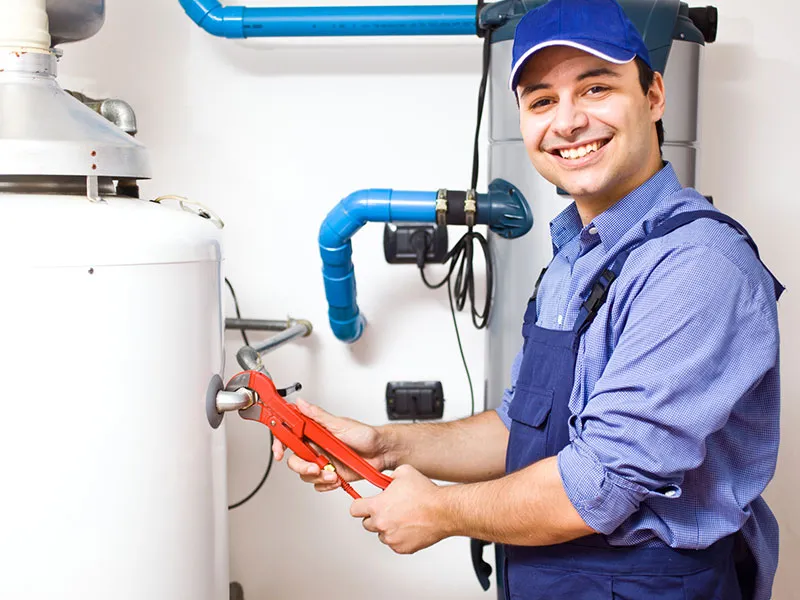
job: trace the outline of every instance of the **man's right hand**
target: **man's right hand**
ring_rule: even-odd
[[[317,422],[363,457],[380,472],[390,467],[386,457],[386,450],[377,429],[357,421],[332,415],[315,405],[310,404],[299,398],[296,404],[301,413]],[[287,466],[293,471],[299,474],[303,481],[314,484],[316,490],[321,492],[334,490],[341,487],[336,473],[321,470],[317,464],[305,461],[292,454],[287,461]],[[346,481],[350,482],[361,478],[358,474],[329,456],[332,459],[338,473]],[[280,462],[285,454],[285,446],[275,438],[272,448],[275,459]]]

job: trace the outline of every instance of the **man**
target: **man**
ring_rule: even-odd
[[[550,223],[555,257],[538,282],[523,320],[523,347],[512,369],[512,385],[499,409],[450,423],[373,427],[333,416],[300,400],[298,406],[381,469],[394,469],[392,484],[378,496],[354,501],[350,513],[398,553],[412,553],[449,536],[466,536],[506,544],[506,591],[510,598],[768,599],[777,563],[777,523],[760,495],[774,473],[778,444],[779,375],[776,297],[782,289],[761,263],[746,231],[717,211],[695,190],[682,188],[660,153],[665,94],[662,76],[651,71],[648,52],[637,31],[614,0],[552,0],[521,19],[515,35],[511,87],[519,102],[521,132],[533,166],[548,180],[569,192],[575,202]],[[338,488],[337,477],[293,456],[287,464],[320,491]],[[437,486],[431,478],[462,484]],[[273,449],[279,461],[284,453],[279,442]],[[356,475],[338,467],[345,480]]]

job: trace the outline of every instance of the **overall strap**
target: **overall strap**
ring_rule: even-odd
[[[655,227],[641,242],[630,248],[620,251],[609,267],[602,272],[594,282],[587,298],[581,307],[573,329],[576,336],[576,343],[589,326],[607,298],[609,288],[613,282],[619,275],[632,250],[641,245],[653,239],[659,238],[679,228],[700,218],[709,218],[729,225],[742,235],[755,253],[757,258],[761,261],[757,246],[743,226],[730,217],[720,212],[712,210],[699,210],[680,213],[665,220]],[[776,300],[779,299],[785,288],[762,262],[762,266],[772,278]]]
[[[549,267],[544,267],[540,273],[536,281],[533,293],[529,300],[529,304],[531,302],[535,302],[537,298],[538,293],[541,282],[548,268]]]
[[[785,287],[782,285],[761,260],[757,246],[744,227],[732,218],[720,212],[712,210],[697,210],[680,213],[664,221],[654,228],[644,241],[661,237],[688,223],[700,218],[709,218],[729,225],[742,235],[753,250],[764,268],[770,276],[773,282],[775,297],[777,301],[785,290]]]

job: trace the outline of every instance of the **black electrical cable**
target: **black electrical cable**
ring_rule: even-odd
[[[471,188],[476,190],[479,171],[479,136],[485,101],[491,54],[491,32],[489,29],[484,37],[484,41],[482,59],[482,74],[479,88],[476,126],[474,139],[473,152],[473,161],[471,183]]]
[[[446,284],[451,313],[460,353],[469,384],[471,401],[471,414],[475,415],[475,395],[471,377],[465,357],[455,314],[456,307],[461,312],[469,298],[472,323],[479,330],[487,326],[490,313],[494,282],[493,266],[488,242],[484,236],[469,226],[467,232],[448,253],[443,262],[451,261],[448,272],[440,282],[433,284],[428,281],[424,272],[424,260],[420,261],[420,275],[425,285],[431,289],[437,289]],[[471,189],[476,189],[479,173],[480,131],[484,108],[491,54],[491,31],[487,31],[484,38],[482,61],[482,74],[478,93],[477,114],[473,148],[473,156],[471,180]],[[482,311],[478,311],[475,306],[475,287],[473,263],[474,257],[474,244],[477,240],[484,255],[486,278],[486,293]],[[455,283],[451,283],[452,275],[457,270]]]
[[[233,287],[229,280],[226,277],[224,280],[230,292],[233,299],[234,305],[235,310],[237,318],[241,320],[241,315],[237,297]],[[242,329],[241,334],[245,345],[249,346],[250,345],[244,329]]]
[[[241,506],[254,497],[262,487],[269,476],[273,463],[272,445],[274,438],[270,429],[269,458],[266,469],[260,481],[254,489],[245,497],[241,500],[228,506],[228,510],[232,510]],[[229,280],[225,278],[225,282],[231,293],[234,303],[235,310],[237,318],[241,319],[241,315],[236,295],[233,287]],[[244,330],[240,330],[245,344],[249,346],[249,342]]]
[[[228,506],[228,510],[233,510],[243,505],[255,496],[264,484],[270,473],[273,462],[273,456],[272,449],[273,437],[270,430],[270,446],[268,463],[264,474],[257,486],[245,497],[241,500]]]

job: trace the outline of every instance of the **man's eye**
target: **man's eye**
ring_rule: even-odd
[[[593,86],[587,90],[587,94],[592,95],[596,95],[608,91],[608,88],[604,86],[596,85],[597,86]]]
[[[534,110],[543,108],[547,106],[551,103],[551,100],[547,99],[539,99],[532,103],[530,106],[531,109]]]

